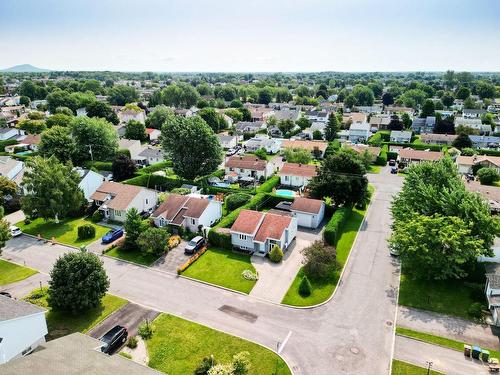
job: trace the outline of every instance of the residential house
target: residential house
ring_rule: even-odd
[[[462,111],[462,116],[465,118],[480,118],[481,116],[482,115],[487,113],[487,111],[483,109],[465,109],[465,107]]]
[[[381,115],[377,116],[373,116],[371,117],[369,122],[371,129],[371,131],[386,130],[388,126],[391,121],[391,117],[389,116],[384,115]]]
[[[157,129],[150,128],[146,128],[146,131],[149,141],[153,141],[158,140],[161,135],[161,131]]]
[[[5,128],[0,128],[0,140],[3,141],[11,139],[15,139],[25,134],[24,130],[19,129],[17,128],[13,128],[7,127]]]
[[[251,114],[252,122],[261,122],[265,123],[269,117],[273,116],[275,113],[273,109],[269,108],[264,105],[245,103],[245,107],[249,110]]]
[[[235,179],[244,177],[247,178],[253,178],[257,180],[269,178],[273,173],[273,164],[259,158],[253,155],[236,155],[228,158],[225,163],[225,170],[226,176],[230,179]]]
[[[296,197],[290,207],[291,211],[297,219],[298,226],[315,229],[319,226],[322,221],[324,217],[325,209],[325,204],[323,200],[306,198],[302,197]]]
[[[355,106],[354,109],[359,112],[369,114],[374,114],[381,113],[382,111],[382,105],[380,104],[375,104],[371,106]]]
[[[159,375],[164,374],[118,355],[106,355],[100,350],[104,342],[81,333],[73,333],[42,344],[30,355],[15,359],[1,366],[0,371],[2,375],[70,375],[80,374],[105,375],[113,374],[128,375]],[[27,327],[21,327],[25,332]],[[0,354],[2,349],[3,343],[0,347]]]
[[[21,161],[12,158],[8,156],[0,156],[0,176],[4,176],[10,180],[16,180],[17,175],[21,174],[24,168],[24,163]]]
[[[469,137],[472,143],[474,148],[484,148],[497,149],[500,145],[500,137],[493,136],[475,135],[469,135]]]
[[[425,118],[415,118],[412,123],[412,131],[418,134],[423,133],[433,133],[436,122],[436,118],[433,116],[428,116]]]
[[[481,135],[489,135],[489,132],[491,132],[491,125],[482,124],[482,122],[480,118],[471,118],[457,117],[454,122],[455,124],[455,128],[459,126],[466,127],[479,131]]]
[[[275,117],[277,121],[288,120],[290,120],[294,122],[298,120],[300,116],[300,110],[292,110],[286,109],[284,110],[274,111],[274,117]]]
[[[146,116],[144,110],[137,111],[137,110],[124,107],[119,111],[118,111],[117,115],[121,123],[127,123],[132,120],[133,120],[143,123],[141,124],[145,124],[145,122]]]
[[[265,149],[268,154],[276,154],[280,149],[281,142],[277,139],[268,137],[264,135],[258,135],[252,138],[245,142],[244,149],[249,152],[254,152],[260,149]]]
[[[78,187],[83,191],[85,199],[90,201],[90,197],[94,194],[98,187],[100,187],[104,181],[104,176],[98,173],[88,169],[75,168],[76,172],[80,175],[80,181]]]
[[[458,167],[458,172],[462,174],[472,174],[474,166],[477,166],[493,168],[500,174],[500,156],[477,155],[469,156],[459,155],[456,160],[456,163]]]
[[[14,359],[25,356],[31,353],[41,344],[45,343],[45,336],[48,332],[45,317],[46,310],[35,305],[20,300],[16,300],[0,294],[0,373],[5,374],[3,364]],[[24,374],[24,372],[19,372],[19,374]]]
[[[309,128],[305,129],[304,128],[304,133],[307,134],[309,139],[313,139],[313,136],[316,131],[318,131],[324,136],[327,123],[325,122],[313,122]]]
[[[364,154],[362,153],[367,152],[372,156],[374,162],[377,157],[378,157],[381,151],[381,147],[371,146],[370,146],[363,144],[353,144],[349,142],[346,142],[342,144],[344,148],[347,148],[352,150],[359,154]]]
[[[76,111],[76,116],[79,117],[87,116],[87,111],[85,107],[81,108],[78,108]]]
[[[232,246],[236,248],[251,252],[255,255],[260,256],[264,256],[271,250],[274,245],[278,246],[284,251],[288,248],[296,236],[297,228],[297,219],[290,215],[271,212],[267,213],[243,209],[230,229]]]
[[[222,214],[222,201],[210,198],[198,194],[188,195],[170,194],[160,206],[155,210],[151,216],[156,226],[161,227],[169,225],[176,227],[182,227],[192,232],[197,232],[204,227],[209,227],[215,222],[221,218]]]
[[[266,128],[265,123],[261,121],[249,122],[245,121],[241,121],[235,124],[235,131],[236,129],[237,134],[252,133],[256,133],[260,130],[262,130]]]
[[[140,212],[149,212],[153,210],[157,203],[157,193],[152,190],[137,186],[108,181],[104,181],[90,197],[103,213],[105,218],[121,222],[125,221],[127,211],[132,208],[136,208]]]
[[[415,112],[416,111],[412,108],[399,106],[390,105],[385,107],[385,112],[389,115],[404,113],[406,113],[411,116],[413,116]]]
[[[25,145],[29,150],[34,151],[38,151],[38,147],[41,141],[41,134],[28,134],[21,141],[20,145]]]
[[[218,137],[221,144],[222,148],[227,150],[228,149],[235,148],[238,143],[238,137],[235,135],[217,134],[217,138]]]
[[[500,113],[500,99],[496,98],[487,108],[487,111],[493,113]]]
[[[441,134],[427,133],[423,133],[420,135],[420,139],[423,143],[428,144],[450,145],[452,145],[455,140],[457,137],[457,135],[451,134]]]
[[[367,115],[364,113],[356,112],[353,112],[349,113],[344,113],[342,122],[349,125],[355,123],[366,123],[367,121]]]
[[[323,158],[327,147],[328,147],[328,142],[317,140],[300,140],[292,139],[290,140],[284,140],[281,145],[281,149],[283,150],[287,148],[296,149],[302,148],[310,151],[313,156],[319,158]]]
[[[398,160],[401,165],[407,166],[411,164],[418,163],[424,161],[436,161],[442,159],[444,156],[443,152],[415,150],[410,148],[406,148],[399,151]]]
[[[150,165],[165,161],[165,154],[163,149],[159,147],[151,146],[147,146],[143,148],[143,150],[139,153],[138,158],[142,158],[141,163],[143,165]]]
[[[390,134],[390,140],[391,142],[400,143],[409,143],[411,142],[412,132],[410,131],[397,131],[393,130]]]
[[[125,139],[119,139],[118,144],[118,149],[121,150],[128,150],[130,153],[130,158],[137,164],[143,164],[144,162],[144,158],[140,156],[140,154],[144,149],[144,147],[139,140]]]
[[[467,180],[464,184],[468,191],[478,193],[488,204],[490,208],[491,213],[496,214],[500,214],[500,187],[488,185],[483,185],[478,181],[471,181]],[[494,251],[500,259],[500,248],[497,247],[497,251]],[[495,165],[495,170],[496,168],[498,172],[499,167]],[[484,259],[484,261],[489,261],[488,259]]]
[[[369,138],[372,134],[370,129],[370,125],[368,123],[364,122],[365,123],[353,123],[350,125],[349,132],[349,141],[356,143],[362,142],[361,143],[367,142]]]
[[[298,188],[303,188],[307,186],[313,177],[317,176],[317,167],[314,165],[303,164],[293,163],[285,163],[281,169],[278,173],[280,179],[281,185],[290,186]]]
[[[320,111],[312,110],[314,111],[309,111],[305,112],[304,117],[308,119],[310,122],[328,123],[329,113],[325,111]]]

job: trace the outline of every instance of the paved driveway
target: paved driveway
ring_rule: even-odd
[[[189,256],[184,254],[184,250],[186,245],[186,241],[182,239],[178,246],[171,250],[166,254],[161,257],[150,266],[153,268],[160,269],[160,270],[172,273],[177,273],[177,268],[188,260]]]
[[[25,219],[25,215],[24,215],[23,211],[19,210],[5,216],[4,218],[12,225],[21,221]]]
[[[109,292],[133,302],[155,310],[167,312],[256,342],[275,350],[278,342],[282,343],[279,351],[296,375],[305,374],[388,374],[391,361],[394,338],[393,334],[399,271],[389,255],[386,239],[389,235],[391,218],[389,208],[392,197],[400,188],[402,178],[389,175],[368,175],[369,181],[375,185],[376,190],[365,218],[365,222],[352,248],[350,257],[334,298],[322,307],[306,310],[289,308],[269,303],[253,297],[222,290],[155,269],[142,267],[107,257],[101,258],[111,283]],[[25,261],[28,266],[48,273],[58,256],[66,252],[75,250],[59,245],[45,245],[25,236],[7,241],[2,257],[14,257],[19,264]],[[254,318],[250,321],[242,314],[235,314],[230,311],[250,312]]]
[[[147,320],[151,321],[159,315],[159,311],[152,310],[133,303],[128,303],[117,311],[110,315],[102,322],[87,333],[94,338],[99,338],[116,325],[120,325],[124,326],[128,329],[129,337],[136,336],[138,327],[142,321]]]

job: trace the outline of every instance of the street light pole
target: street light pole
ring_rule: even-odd
[[[427,375],[431,374],[430,373],[431,368],[433,364],[433,362],[431,361],[426,361],[427,367],[428,365],[427,370]]]

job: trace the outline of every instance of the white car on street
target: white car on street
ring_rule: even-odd
[[[21,229],[16,226],[12,226],[11,225],[10,230],[12,237],[16,237],[21,235],[22,233]]]

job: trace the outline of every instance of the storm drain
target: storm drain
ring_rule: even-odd
[[[227,314],[240,319],[253,323],[257,320],[258,316],[247,311],[239,309],[233,306],[225,305],[224,305],[219,308],[219,310]]]

